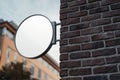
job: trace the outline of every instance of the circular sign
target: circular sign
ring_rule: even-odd
[[[44,54],[50,49],[52,45],[51,42],[52,44],[53,34],[53,30],[52,25],[50,21],[47,17],[43,16],[44,15],[36,14],[38,15],[34,15],[30,16],[24,20],[22,20],[24,21],[20,24],[15,37],[15,44],[18,51],[22,56],[29,58],[35,58],[39,57]]]

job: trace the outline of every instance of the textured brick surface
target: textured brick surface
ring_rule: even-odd
[[[69,8],[61,9],[60,11],[61,15],[63,13],[69,13],[73,12],[78,11],[78,7],[71,7],[73,8]]]
[[[88,60],[90,59],[86,60],[83,60],[82,65],[85,66],[94,66],[101,65],[105,64],[105,62],[104,58],[99,58],[101,59],[92,59]]]
[[[61,33],[67,32],[68,31],[68,27],[66,26],[67,27],[62,27],[60,30]]]
[[[110,79],[113,80],[120,80],[120,73],[118,74],[114,74],[110,75]]]
[[[91,24],[92,27],[103,25],[111,23],[111,19],[100,19],[98,20],[92,21]]]
[[[107,6],[101,6],[103,7],[94,8],[96,9],[92,9],[88,12],[91,14],[99,13],[109,11],[109,7]]]
[[[60,8],[61,32],[60,39],[60,67],[61,71],[60,72],[61,80],[120,80],[120,0],[60,0],[61,3]]]
[[[98,33],[102,32],[102,27],[91,27],[83,30],[82,29],[80,33],[82,34],[80,35],[89,35]]]
[[[90,56],[90,52],[77,52],[75,53],[71,53],[70,58],[71,59],[78,59],[85,58],[89,58]]]
[[[82,78],[81,77],[77,77],[73,78],[74,77],[68,78],[70,77],[66,78],[62,78],[59,80],[82,80]]]
[[[114,10],[109,12],[103,13],[103,17],[105,18],[118,16],[120,15],[120,10]]]
[[[113,20],[114,23],[119,22],[120,22],[120,17],[114,17]]]
[[[93,35],[92,38],[93,41],[104,40],[114,38],[114,33],[112,32],[107,32],[109,33],[104,33]]]
[[[119,71],[117,70],[117,66],[115,65],[111,65],[109,66],[105,66],[97,67],[93,69],[94,74],[109,73],[111,73]]]
[[[88,0],[89,3],[98,1],[102,1],[100,0]]]
[[[68,3],[70,7],[77,6],[81,5],[86,3],[86,0],[75,0],[77,1],[70,0],[72,1]]]
[[[103,27],[104,29],[104,31],[111,31],[120,30],[120,24],[118,23],[114,24],[111,24]]]
[[[64,77],[62,76],[68,76],[68,70],[61,70],[60,72],[60,76]]]
[[[93,51],[92,54],[93,57],[105,56],[114,55],[116,52],[115,48],[107,48],[109,49],[104,49]]]
[[[86,16],[88,14],[87,11],[82,11],[80,12],[70,13],[68,14],[68,18],[73,18],[77,17]]]
[[[114,57],[110,57],[106,58],[106,62],[109,64],[116,63],[120,63],[120,56],[112,56]]]
[[[78,51],[80,50],[80,45],[75,45],[71,46],[65,46],[60,48],[61,53],[67,52]]]
[[[60,60],[62,61],[65,60],[63,61],[68,60],[68,54],[63,54],[61,55],[60,56]]]
[[[82,22],[95,20],[100,18],[101,16],[101,14],[95,14],[91,15],[83,16],[81,19]]]
[[[90,41],[90,37],[88,36],[82,36],[84,37],[74,38],[70,39],[69,42],[71,44],[76,44],[80,43],[89,42]]]
[[[61,39],[74,37],[80,36],[80,31],[76,31],[74,32],[62,33],[61,35]]]
[[[108,40],[105,42],[107,47],[112,46],[120,45],[120,38],[118,38],[116,39]]]
[[[104,5],[110,5],[111,4],[120,2],[119,0],[102,0],[101,4],[102,2],[102,5],[106,6]]]
[[[107,76],[102,75],[100,76],[96,76],[84,77],[83,80],[108,80],[107,77]]]
[[[81,67],[81,61],[77,60],[79,61],[71,61],[61,62],[61,63],[60,67],[63,68],[67,68],[65,67],[69,68],[80,67]]]
[[[86,43],[81,45],[82,49],[83,50],[85,50],[96,49],[104,47],[104,43],[101,41],[97,42],[89,43]]]
[[[83,29],[89,27],[89,24],[87,23],[82,23],[84,24],[79,24],[70,26],[70,31],[73,31]]]
[[[90,75],[91,73],[91,68],[86,68],[82,69],[74,69],[70,70],[69,74],[72,76],[76,76],[85,75]]]
[[[115,4],[111,5],[111,9],[113,10],[118,9],[120,9],[120,3]]]

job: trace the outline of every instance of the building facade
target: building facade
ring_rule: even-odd
[[[59,67],[53,59],[48,55],[46,55],[38,59],[29,59],[25,58],[18,54],[18,53],[15,47],[14,40],[15,35],[16,31],[16,27],[12,24],[10,22],[4,21],[0,21],[0,69],[7,64],[9,64],[11,62],[18,63],[16,62],[21,62],[25,63],[24,67],[29,69],[31,73],[31,77],[36,78],[39,80],[59,80]]]
[[[60,10],[61,28],[61,34],[60,51],[61,55],[60,56],[61,63],[60,64],[60,72],[61,80],[120,80],[120,0],[60,0],[61,4]]]

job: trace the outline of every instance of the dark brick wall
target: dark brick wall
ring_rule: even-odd
[[[61,80],[120,80],[120,0],[60,0],[61,4],[60,10],[61,30],[60,52],[61,53],[60,58],[60,67],[61,71],[60,72]]]

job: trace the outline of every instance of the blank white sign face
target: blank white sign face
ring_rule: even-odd
[[[19,53],[23,56],[29,58],[35,58],[40,56],[44,53],[45,53],[48,48],[51,47],[51,44],[53,36],[53,30],[52,25],[48,18],[44,17],[46,16],[38,15],[34,15],[32,16],[31,16],[25,19],[20,25],[18,29],[16,34],[15,41],[16,47]]]

